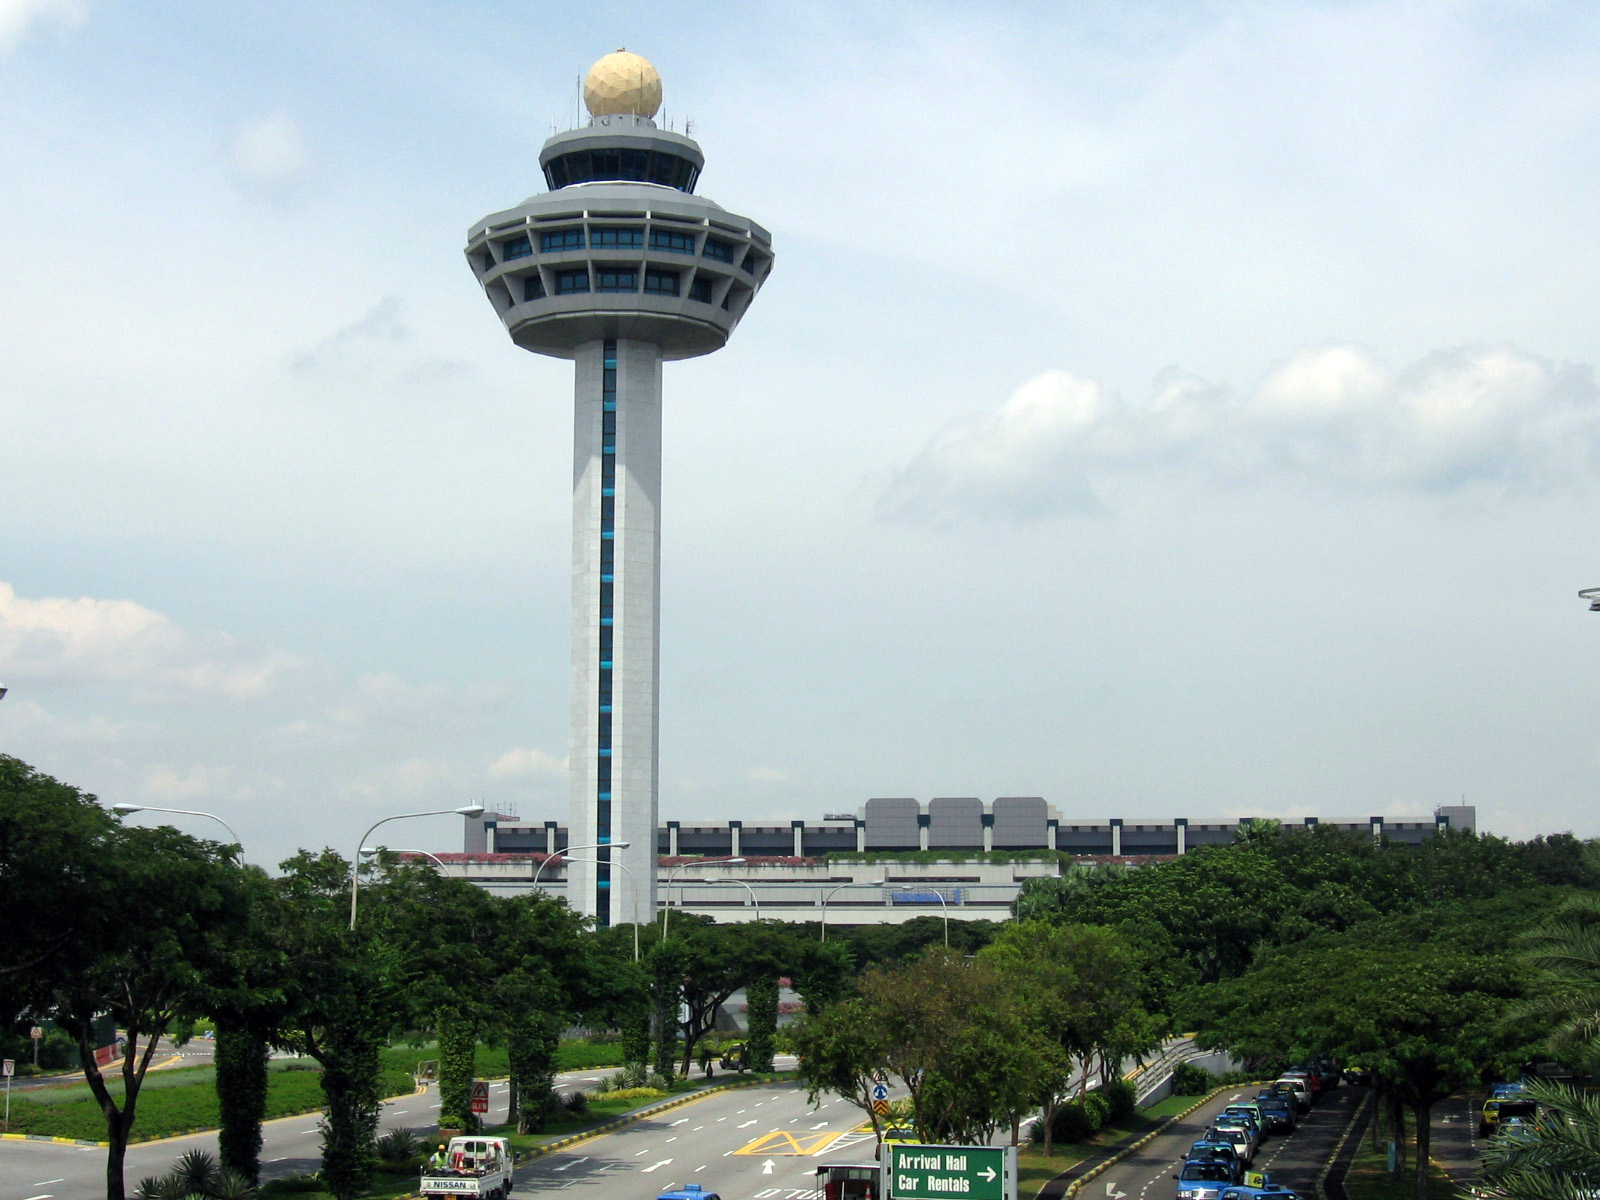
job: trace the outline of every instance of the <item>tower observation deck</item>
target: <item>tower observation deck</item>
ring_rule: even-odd
[[[571,360],[575,363],[570,843],[575,849],[567,892],[574,907],[601,925],[650,922],[655,915],[658,748],[662,362],[712,353],[724,345],[771,270],[773,258],[768,231],[694,193],[705,158],[693,139],[655,126],[662,84],[652,64],[620,50],[597,61],[584,82],[588,124],[547,140],[539,160],[549,190],[475,223],[467,235],[466,258],[514,342],[532,352]]]

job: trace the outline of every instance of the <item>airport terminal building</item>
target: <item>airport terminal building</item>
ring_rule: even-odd
[[[928,915],[957,919],[1003,920],[1026,879],[1057,875],[1073,861],[1130,863],[1181,855],[1202,846],[1231,843],[1249,818],[1068,821],[1041,797],[1001,797],[987,803],[975,797],[872,798],[856,813],[831,813],[819,821],[691,824],[670,820],[656,829],[657,884],[662,903],[725,920],[821,920],[846,924],[898,922]],[[463,851],[436,856],[446,870],[503,895],[538,890],[564,896],[569,827],[555,821],[526,822],[511,814],[490,812],[467,822]],[[1438,806],[1430,819],[1371,816],[1356,819],[1308,817],[1280,822],[1285,829],[1327,827],[1396,844],[1416,844],[1447,829],[1476,831],[1474,806]],[[914,859],[896,856],[906,851],[925,851]]]

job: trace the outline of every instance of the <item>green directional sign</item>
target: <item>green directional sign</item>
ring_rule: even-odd
[[[923,1145],[890,1142],[884,1147],[889,1151],[887,1191],[891,1200],[1016,1200],[1015,1150],[1011,1147]]]

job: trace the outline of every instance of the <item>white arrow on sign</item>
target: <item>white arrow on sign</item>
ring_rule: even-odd
[[[670,1158],[642,1168],[643,1173],[649,1173],[663,1166],[669,1165],[674,1160]]]
[[[1108,1181],[1106,1187],[1106,1194],[1110,1200],[1121,1200],[1127,1194],[1116,1189],[1116,1184],[1112,1181]]]
[[[985,1178],[987,1181],[991,1182],[997,1177],[997,1173],[990,1167],[981,1172],[976,1173],[981,1177]]]
[[[770,1175],[773,1171],[775,1164],[773,1159],[769,1159],[764,1162],[762,1172],[765,1175]]]

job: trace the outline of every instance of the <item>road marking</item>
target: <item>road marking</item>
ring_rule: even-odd
[[[403,1115],[409,1112],[409,1110],[396,1109],[392,1109],[391,1111],[393,1115]]]
[[[694,1127],[693,1131],[697,1132],[702,1130],[706,1127],[704,1125],[700,1125]]]
[[[287,1161],[287,1156],[273,1159],[267,1160],[268,1165],[274,1164],[283,1161]]]
[[[36,1182],[33,1186],[46,1186],[65,1181],[65,1177],[62,1177],[54,1179]]]
[[[28,1198],[26,1200],[51,1200],[52,1194],[47,1193]]]
[[[757,1124],[757,1120],[753,1119],[737,1126],[736,1128],[745,1128]]]
[[[682,1118],[678,1120],[671,1123],[672,1127],[686,1123],[691,1118]]]
[[[666,1142],[669,1143],[678,1140],[678,1136],[674,1134],[674,1136],[667,1139],[666,1138]]]
[[[763,1164],[762,1172],[764,1175],[768,1175],[772,1174],[775,1164],[773,1160],[769,1158]]]
[[[567,1162],[560,1166],[553,1168],[557,1171],[564,1171],[583,1162],[588,1161],[588,1156],[582,1156]]]
[[[318,1128],[314,1128],[309,1130],[299,1131],[301,1136],[317,1134],[322,1131]]]
[[[649,1153],[649,1148],[645,1148],[637,1152],[632,1156],[638,1157],[643,1155]]]
[[[647,1167],[642,1168],[643,1173],[650,1173],[663,1166],[670,1165],[673,1159],[670,1158],[660,1161]]]
[[[827,1121],[820,1122],[812,1127],[815,1130],[826,1128],[831,1123]]]
[[[817,1154],[838,1140],[838,1135],[831,1133],[797,1135],[785,1130],[777,1130],[762,1136],[734,1152],[741,1155],[776,1155],[799,1156]]]
[[[719,1123],[728,1119],[727,1117],[719,1117],[715,1119]]]

